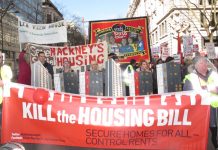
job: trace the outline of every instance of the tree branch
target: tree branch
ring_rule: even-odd
[[[190,7],[186,0],[184,1],[189,10],[191,11],[193,15],[204,28],[205,28],[206,32],[208,32],[209,28],[209,22],[206,24],[205,22],[201,22],[201,21],[196,15],[196,14],[192,9],[191,7],[190,9]],[[205,8],[205,7],[204,6],[204,8]],[[201,15],[201,14],[200,13],[200,15]]]
[[[190,4],[194,5],[200,12],[200,13],[204,14],[203,15],[207,20],[209,23],[209,19],[206,14],[208,12],[203,13],[205,12],[201,12],[203,11],[194,3],[189,0],[187,0]],[[184,2],[188,5],[186,1]]]
[[[213,15],[214,19],[215,28],[217,28],[218,24],[217,16],[218,18],[217,13],[217,7],[216,9],[217,4],[217,0],[212,0],[213,3],[212,4],[213,9],[214,11],[213,10],[214,16]]]
[[[192,19],[182,11],[183,10],[178,9],[183,15],[189,19],[196,29],[198,33],[199,33],[202,38],[205,38],[203,36],[197,27]],[[177,8],[178,8],[175,4],[173,5]]]
[[[212,31],[210,32],[214,32],[218,30],[218,23],[216,23],[214,28],[210,30]]]

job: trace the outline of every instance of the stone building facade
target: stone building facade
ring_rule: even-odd
[[[162,50],[161,47],[166,47],[168,50],[170,55],[176,54],[178,49],[178,33],[180,34],[180,38],[185,37],[191,37],[193,41],[193,47],[198,47],[200,51],[205,49],[204,46],[205,42],[209,42],[207,34],[205,30],[200,23],[200,21],[203,21],[202,15],[193,5],[191,6],[196,14],[196,18],[193,14],[184,3],[185,0],[130,0],[129,8],[127,13],[127,17],[131,17],[148,16],[149,18],[150,45],[152,50],[158,50],[156,49]],[[193,1],[199,9],[203,9],[202,0],[195,0]],[[215,46],[218,46],[218,31],[213,33]],[[211,6],[207,1],[206,6],[207,12],[209,15]],[[218,12],[217,14],[217,20],[218,18]],[[182,48],[183,50],[183,45]],[[216,48],[218,51],[217,47]]]

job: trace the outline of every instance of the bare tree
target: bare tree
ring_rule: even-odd
[[[194,17],[200,24],[205,30],[209,39],[210,42],[213,42],[213,38],[214,32],[218,30],[218,7],[217,9],[218,2],[217,2],[218,0],[199,0],[199,4],[195,3],[198,1],[188,0],[183,0],[184,4]],[[180,12],[188,18],[194,25],[198,31],[200,33],[194,22],[190,16],[183,11],[181,9]],[[202,34],[201,36],[203,37]]]
[[[74,15],[71,15],[69,19],[71,23],[71,26],[68,26],[68,40],[71,44],[72,45],[80,45],[85,44],[85,40],[84,35],[85,34],[83,28],[82,18],[78,16]]]
[[[69,12],[66,8],[66,6],[61,3],[56,2],[54,3],[58,8],[59,10],[63,15],[65,19],[66,21],[67,19],[68,25],[67,31],[68,33],[68,44],[75,46],[76,45],[81,45],[85,44],[84,32],[83,27],[82,21],[82,17],[79,16],[74,14],[69,13]]]
[[[80,30],[82,30],[76,25],[69,25],[67,30],[68,34],[68,42],[69,44],[74,46],[77,45],[81,45],[85,44],[84,39],[84,37]]]

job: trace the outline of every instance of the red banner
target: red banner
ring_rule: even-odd
[[[134,60],[140,61],[141,59],[145,60],[150,61],[150,53],[149,40],[148,25],[147,18],[145,17],[140,17],[136,18],[130,18],[114,20],[110,20],[92,21],[90,23],[90,37],[91,43],[106,41],[108,45],[108,53],[116,53],[119,57],[119,61],[125,63],[129,63],[131,59],[136,59]]]
[[[11,141],[27,143],[38,143],[95,148],[146,149],[151,149],[206,150],[209,120],[209,105],[203,104],[203,99],[201,95],[193,92],[184,92],[161,95],[156,95],[132,97],[101,97],[74,95],[65,93],[58,93],[54,91],[49,91],[42,89],[37,89],[30,87],[24,87],[16,83],[10,90],[10,94],[4,97],[3,107],[2,142],[5,143]]]

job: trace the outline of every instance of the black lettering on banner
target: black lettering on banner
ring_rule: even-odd
[[[190,136],[188,130],[175,130],[171,129],[153,130],[140,130],[142,131],[134,130],[104,130],[90,129],[86,129],[86,144],[91,145],[95,145],[114,146],[122,146],[126,145],[133,146],[141,145],[148,146],[153,146],[158,145],[158,139],[159,139],[163,137],[178,137],[190,138]]]
[[[86,136],[91,136],[91,129],[87,129],[86,132]]]
[[[153,146],[157,145],[157,138],[136,138],[134,139],[129,139],[129,145],[133,145],[137,146],[138,145]]]
[[[135,56],[139,55],[144,56],[142,55],[148,54],[144,51],[139,51],[141,52],[136,52],[128,53],[123,55],[124,57]]]
[[[175,137],[183,137],[190,138],[191,137],[188,130],[176,130],[175,135]]]

